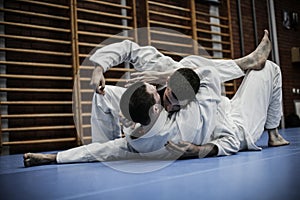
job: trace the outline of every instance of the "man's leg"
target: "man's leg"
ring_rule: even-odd
[[[259,139],[265,128],[270,130],[271,137],[269,139],[269,144],[273,146],[278,146],[288,144],[278,133],[277,128],[279,125],[282,113],[282,85],[280,68],[274,63],[270,61],[267,61],[264,68],[260,71],[250,71],[245,77],[239,89],[231,101],[232,106],[231,115],[236,123],[244,130],[248,146],[251,150],[251,145]],[[273,135],[283,139],[281,140],[276,140]]]
[[[237,65],[241,67],[241,69],[245,70],[260,70],[263,68],[271,50],[271,43],[269,39],[269,34],[267,30],[265,30],[264,33],[264,35],[260,43],[254,51],[248,55],[241,58],[237,59],[234,60]]]
[[[92,105],[91,122],[92,142],[99,142],[103,143],[113,139],[120,138],[121,130],[119,123],[119,115],[120,109],[119,102],[122,95],[125,90],[125,88],[114,86],[105,86],[105,95],[95,93],[93,99]]]
[[[201,58],[201,62],[205,65],[211,65],[215,67],[215,68],[219,73],[222,82],[224,82],[239,78],[245,75],[244,71],[253,70],[260,70],[264,67],[268,57],[271,50],[271,43],[268,36],[268,31],[265,30],[265,33],[260,43],[254,51],[248,55],[241,58],[232,60],[214,59],[209,59],[205,60],[204,58]]]

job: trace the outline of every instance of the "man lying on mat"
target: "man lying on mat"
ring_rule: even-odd
[[[163,98],[164,110],[161,104],[161,99],[154,86],[144,82],[135,83],[127,89],[114,86],[102,86],[102,90],[98,89],[93,98],[92,119],[91,117],[93,143],[61,152],[55,155],[30,153],[24,154],[24,166],[30,166],[55,162],[60,163],[102,161],[137,158],[145,158],[168,159],[180,156],[177,152],[181,153],[191,150],[200,157],[219,155],[229,155],[244,149],[259,150],[255,143],[263,132],[264,128],[268,129],[270,146],[279,146],[289,144],[277,131],[281,116],[281,75],[280,68],[275,64],[266,60],[271,49],[270,42],[266,31],[261,43],[254,52],[242,58],[233,60],[211,60],[198,56],[189,56],[178,62],[173,61],[170,57],[164,56],[152,47],[140,47],[136,44],[127,40],[123,42],[109,45],[98,50],[89,58],[99,65],[94,72],[93,83],[105,83],[103,73],[111,67],[126,61],[131,62],[136,69],[140,71],[130,82],[141,81],[160,83],[167,81]],[[244,76],[243,82],[235,95],[231,100],[221,95],[221,82],[238,78]],[[124,129],[126,138],[119,138],[121,128],[119,124],[120,118],[119,113],[120,109],[127,119],[134,121],[136,125]],[[196,74],[199,78],[200,84],[199,89],[191,86],[190,79]],[[196,144],[189,149],[186,145],[191,143]],[[178,85],[178,78],[184,83]],[[149,101],[147,106],[145,102],[145,96]],[[192,71],[192,73],[186,73],[182,71]],[[183,95],[184,90],[188,93]],[[125,120],[121,119],[125,124]]]

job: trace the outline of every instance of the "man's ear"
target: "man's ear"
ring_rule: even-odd
[[[152,107],[152,112],[156,114],[159,114],[161,110],[162,106],[159,104],[154,104]]]

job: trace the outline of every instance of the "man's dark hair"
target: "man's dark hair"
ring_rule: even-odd
[[[146,90],[146,86],[145,83],[141,82],[137,82],[128,87],[126,91],[123,94],[120,100],[120,108],[123,115],[128,119],[134,122],[139,123],[143,125],[147,125],[149,124],[151,120],[149,114],[149,112],[151,108],[156,102],[154,98],[153,94],[149,94]]]
[[[179,101],[183,100],[187,100],[192,101],[197,93],[199,89],[200,85],[200,79],[199,77],[192,69],[188,68],[181,68],[177,70],[170,76],[168,83],[168,85],[172,91],[173,94]]]

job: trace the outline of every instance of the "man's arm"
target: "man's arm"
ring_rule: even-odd
[[[102,67],[105,72],[111,68],[111,67],[116,66],[124,62],[128,62],[132,64],[137,71],[145,71],[150,70],[155,71],[159,71],[163,72],[167,70],[173,69],[178,67],[178,63],[171,58],[167,56],[165,56],[161,53],[155,48],[151,46],[140,46],[136,43],[128,40],[123,41],[118,43],[114,43],[103,47],[97,50],[90,58],[91,61]]]
[[[181,159],[198,158],[212,157],[217,155],[218,153],[218,147],[215,145],[210,143],[202,145],[195,145],[189,142],[182,141],[177,144],[173,143],[174,142],[169,141],[166,146],[166,149],[171,152],[175,154],[180,156]]]

